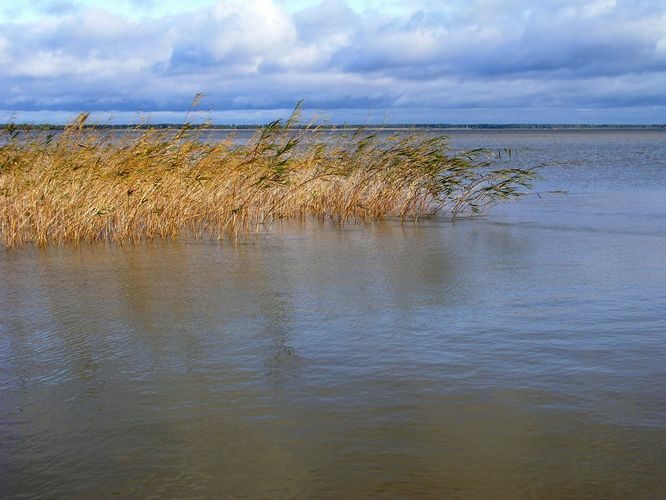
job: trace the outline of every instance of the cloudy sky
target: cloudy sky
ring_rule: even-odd
[[[285,114],[302,98],[308,111],[331,123],[666,123],[666,0],[211,0],[0,0],[0,121],[63,122],[79,111],[92,111],[97,121],[135,122],[148,116],[152,122],[181,122],[195,94],[205,93],[198,117],[221,123],[262,123]]]

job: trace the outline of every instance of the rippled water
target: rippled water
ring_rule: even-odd
[[[486,217],[449,222],[434,220],[417,224],[333,227],[284,225],[241,245],[197,241],[133,247],[91,246],[21,250],[0,253],[0,496],[355,497],[556,497],[659,498],[666,490],[666,132],[472,132],[450,133],[454,147],[513,148],[512,162],[543,165],[537,189],[541,194],[493,209]]]

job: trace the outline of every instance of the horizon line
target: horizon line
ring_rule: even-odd
[[[308,124],[300,125],[296,124],[282,128],[295,129],[357,129],[361,128],[376,129],[407,129],[414,128],[447,129],[548,129],[565,128],[569,129],[580,128],[624,128],[629,129],[666,128],[666,123],[625,124],[621,123],[605,123],[601,124],[585,123],[463,123],[421,123],[415,122],[362,124],[345,122],[336,124]],[[128,123],[106,124],[85,123],[82,128],[119,129],[181,128],[186,127],[200,129],[254,129],[267,127],[272,122],[264,123],[245,124],[239,123],[195,123],[162,122],[158,123]],[[39,123],[23,122],[8,122],[0,124],[1,129],[15,128],[26,129],[30,128],[45,129],[63,129],[73,124],[52,123],[44,122]],[[288,120],[275,120],[279,123],[284,123]]]

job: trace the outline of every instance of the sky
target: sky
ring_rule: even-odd
[[[298,101],[304,100],[305,119],[328,123],[590,123],[641,124],[666,123],[666,0],[186,0],[0,0],[0,121],[65,123],[81,111],[90,111],[97,123],[178,123],[185,120],[195,94],[204,93],[200,106],[187,118],[223,124],[265,123],[288,115]]]

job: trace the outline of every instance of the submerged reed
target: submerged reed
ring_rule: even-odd
[[[100,240],[121,243],[159,238],[194,237],[237,238],[279,218],[370,221],[394,216],[406,221],[442,212],[455,216],[466,211],[476,213],[497,202],[520,195],[533,177],[532,170],[494,167],[480,151],[452,154],[444,137],[419,134],[399,134],[383,139],[365,130],[332,134],[314,128],[292,129],[297,113],[288,120],[272,122],[243,145],[229,139],[214,143],[203,142],[196,129],[186,125],[178,131],[138,129],[127,135],[83,126],[88,116],[84,113],[58,135],[26,133],[9,126],[0,140],[0,234],[6,248],[28,243],[39,245]]]

